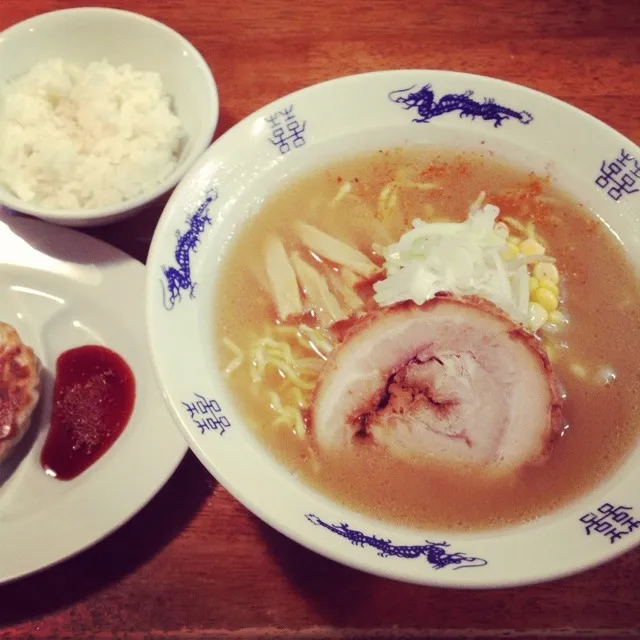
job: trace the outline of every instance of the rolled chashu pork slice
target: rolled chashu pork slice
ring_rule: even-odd
[[[457,298],[442,295],[419,307],[412,303],[405,303],[370,314],[348,331],[342,343],[332,354],[317,388],[312,409],[312,432],[318,446],[326,451],[373,443],[386,448],[395,455],[408,458],[429,457],[451,465],[508,471],[545,460],[562,425],[560,393],[548,360],[537,339],[515,324],[491,303],[475,297]]]

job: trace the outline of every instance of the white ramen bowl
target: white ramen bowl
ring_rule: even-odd
[[[28,72],[35,65],[57,57],[80,66],[105,59],[112,65],[130,64],[137,71],[150,71],[158,73],[187,134],[187,138],[175,168],[162,182],[150,185],[141,193],[123,202],[101,207],[67,210],[49,208],[23,201],[0,185],[0,204],[10,209],[41,218],[50,222],[70,226],[85,227],[114,222],[132,215],[173,188],[195,161],[210,144],[218,121],[219,109],[217,87],[210,69],[201,54],[181,35],[164,24],[132,12],[106,8],[83,7],[56,11],[39,15],[17,24],[0,33],[0,85]]]
[[[267,452],[245,422],[236,400],[229,394],[215,349],[212,322],[215,309],[226,301],[214,298],[222,259],[235,232],[258,211],[265,197],[291,178],[360,151],[403,144],[429,143],[452,148],[489,151],[526,169],[549,173],[555,182],[594,212],[621,238],[634,264],[640,265],[640,219],[636,214],[640,201],[640,148],[588,114],[541,93],[494,79],[444,71],[412,70],[372,73],[339,79],[307,88],[265,106],[221,137],[194,166],[173,194],[156,229],[148,261],[147,315],[150,345],[156,372],[172,415],[188,443],[207,469],[251,511],[293,540],[336,561],[372,573],[404,581],[445,587],[498,587],[544,581],[584,570],[620,555],[640,542],[640,445],[627,456],[615,473],[589,493],[562,509],[525,524],[495,531],[445,534],[387,524],[338,505],[302,483]]]

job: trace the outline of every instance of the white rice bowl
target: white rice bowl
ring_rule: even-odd
[[[161,23],[133,12],[103,8],[73,8],[42,14],[17,24],[0,33],[0,99],[6,109],[9,87],[9,119],[0,115],[0,206],[68,226],[94,226],[126,218],[171,190],[211,141],[218,121],[219,109],[216,83],[204,58],[184,37]],[[25,84],[18,93],[10,87],[22,78]],[[37,79],[38,74],[44,75],[44,83]]]
[[[0,92],[0,183],[24,202],[55,209],[86,209],[121,203],[164,181],[176,167],[186,134],[179,119],[172,111],[172,105],[158,73],[137,71],[127,64],[115,67],[104,60],[91,63],[84,68],[58,58],[38,64],[26,74],[5,85]]]

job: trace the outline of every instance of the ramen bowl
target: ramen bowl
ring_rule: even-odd
[[[525,170],[544,174],[596,216],[622,244],[634,270],[640,262],[640,221],[634,213],[640,201],[640,148],[598,120],[562,102],[532,90],[490,78],[444,71],[406,70],[366,74],[334,80],[296,92],[262,108],[222,136],[187,173],[166,206],[154,236],[148,261],[147,312],[149,340],[157,377],[174,420],[199,460],[247,508],[289,538],[335,561],[371,573],[402,581],[442,587],[486,588],[542,582],[584,570],[623,554],[640,541],[640,505],[636,488],[640,480],[640,447],[632,444],[611,472],[561,507],[526,522],[493,529],[455,530],[394,524],[336,501],[301,480],[298,474],[277,462],[251,428],[245,405],[250,399],[230,390],[216,331],[213,320],[230,301],[220,294],[225,262],[236,235],[248,225],[272,192],[315,169],[360,152],[419,144],[494,155]]]

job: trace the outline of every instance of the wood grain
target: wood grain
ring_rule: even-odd
[[[346,569],[299,547],[261,523],[219,487],[190,454],[170,481],[145,509],[114,535],[77,557],[34,576],[0,588],[0,638],[294,638],[417,637],[464,638],[640,638],[640,550],[585,574],[534,587],[481,592],[442,590],[398,584]],[[325,0],[321,3],[279,0],[228,2],[118,0],[109,4],[157,18],[184,34],[204,54],[218,81],[222,108],[218,135],[268,101],[310,84],[349,73],[390,68],[445,68],[490,75],[529,86],[567,101],[606,122],[636,142],[640,141],[640,0],[542,0],[527,3],[508,0],[460,1]],[[143,261],[162,206],[155,206],[129,221],[94,232]],[[40,12],[83,4],[58,0],[0,0],[0,30]]]

